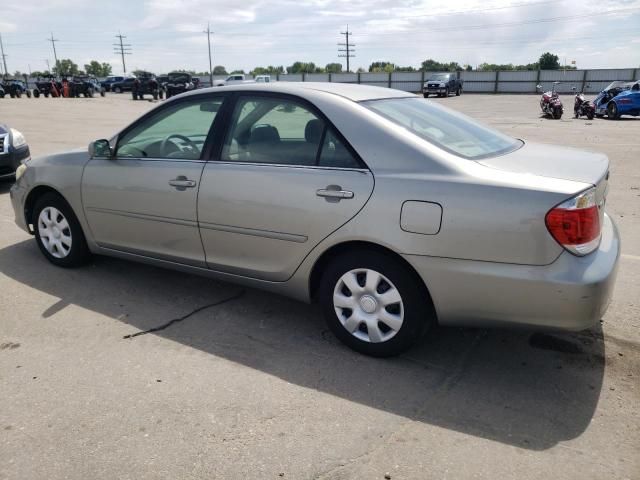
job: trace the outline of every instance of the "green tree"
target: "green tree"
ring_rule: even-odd
[[[318,67],[312,62],[303,62],[297,61],[292,65],[287,68],[287,73],[291,74],[308,73],[324,73],[324,69]]]
[[[284,66],[270,66],[264,67],[255,67],[250,73],[255,76],[256,75],[273,75],[284,74],[285,70]]]
[[[85,72],[90,75],[93,75],[97,77],[104,77],[109,76],[112,72],[112,68],[110,64],[105,62],[101,63],[93,59],[89,64],[84,65]]]
[[[381,61],[377,61],[372,63],[369,67],[369,72],[380,73],[387,72],[392,72],[395,68],[395,64],[389,62]]]
[[[544,52],[540,57],[539,62],[539,66],[541,70],[556,70],[560,68],[559,57],[549,52]]]
[[[245,71],[242,69],[238,69],[231,71],[230,74],[245,74]]]
[[[411,66],[404,66],[406,67],[400,66],[395,66],[395,67],[394,71],[399,72],[413,72],[417,71],[416,68],[415,68]]]
[[[342,64],[340,63],[328,63],[325,67],[326,74],[327,73],[342,73]]]
[[[68,76],[77,75],[81,72],[78,67],[78,65],[74,63],[71,59],[62,59],[57,61],[57,65],[53,68],[53,73],[58,76]]]
[[[452,72],[457,71],[461,71],[462,67],[456,62],[443,63],[436,61],[432,59],[428,59],[423,61],[421,65],[421,69],[427,71],[450,71]]]
[[[213,74],[216,75],[228,75],[228,73],[225,67],[221,65],[216,65],[213,69]]]

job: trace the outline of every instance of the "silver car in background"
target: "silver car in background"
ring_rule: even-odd
[[[370,355],[387,356],[400,353],[417,341],[433,324],[475,326],[518,326],[580,330],[595,324],[607,308],[614,283],[620,248],[618,231],[604,209],[609,177],[609,160],[603,155],[558,147],[526,143],[480,125],[465,116],[408,93],[382,88],[345,84],[281,83],[270,85],[247,85],[197,90],[166,101],[108,140],[96,140],[87,149],[33,159],[20,167],[11,195],[18,226],[33,234],[43,255],[57,266],[72,267],[86,262],[91,253],[110,255],[201,274],[320,303],[331,331],[351,348]]]

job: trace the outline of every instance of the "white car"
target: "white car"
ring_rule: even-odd
[[[271,79],[270,75],[259,75],[252,79],[246,79],[245,74],[236,74],[228,76],[225,80],[214,80],[214,86],[223,86],[243,84],[260,83],[270,83]]]

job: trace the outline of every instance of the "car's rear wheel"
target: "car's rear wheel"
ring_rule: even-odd
[[[430,97],[429,96],[429,94],[427,93],[423,93],[423,97],[426,98]]]
[[[456,91],[456,96],[460,96],[462,92],[462,90],[459,86]]]
[[[120,92],[121,94],[122,90],[120,87],[115,87],[113,90],[114,92],[119,94]]]
[[[322,276],[319,294],[319,298],[328,327],[345,344],[358,352],[373,356],[384,357],[400,354],[412,346],[424,334],[435,319],[430,300],[419,278],[409,268],[390,256],[373,251],[352,252],[337,256],[326,268]]]
[[[73,211],[64,199],[59,195],[52,192],[43,195],[36,201],[33,213],[33,219],[36,241],[41,251],[50,262],[58,266],[67,268],[81,265],[87,262],[90,257],[90,253],[81,227]]]
[[[618,119],[619,117],[619,113],[617,105],[615,102],[611,102],[608,106],[607,109],[607,114],[610,119]]]
[[[40,93],[38,89],[35,89],[34,88],[33,93],[34,98],[38,98],[40,95]]]

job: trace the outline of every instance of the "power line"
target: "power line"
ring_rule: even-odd
[[[338,47],[345,47],[338,49],[338,57],[346,58],[346,62],[347,72],[350,72],[350,58],[355,58],[355,51],[351,48],[356,46],[350,42],[349,36],[354,35],[349,31],[348,24],[346,31],[340,33],[345,36],[345,43],[338,43]]]
[[[120,33],[114,36],[119,39],[119,43],[113,43],[114,49],[114,53],[118,54],[121,56],[123,68],[123,73],[126,74],[126,70],[125,55],[131,55],[132,53],[131,48],[131,44],[123,43],[123,39],[128,38]]]
[[[4,68],[4,74],[5,76],[8,75],[8,71],[6,63],[6,56],[7,56],[4,52],[4,51],[1,34],[0,37],[0,54],[2,57],[2,61]]]
[[[51,34],[51,38],[46,39],[52,43],[53,51],[54,55],[55,65],[56,70],[58,70],[59,64],[58,66],[58,61],[57,54],[55,46],[55,42],[59,41],[59,40],[54,38],[52,31]],[[57,72],[58,75],[61,72]]]
[[[210,31],[210,26],[209,21],[207,25],[207,30],[202,32],[207,34],[208,47],[209,63],[210,86],[213,86],[213,70],[212,63],[211,42],[211,35],[214,33]]]

